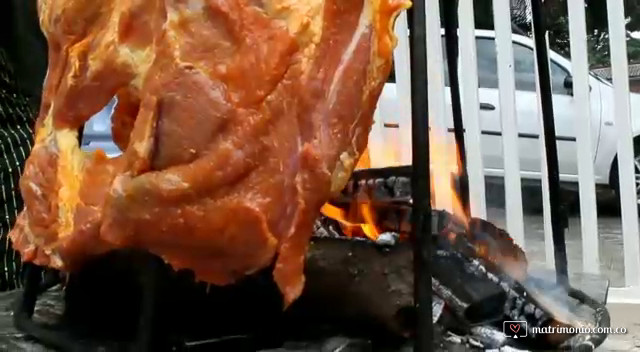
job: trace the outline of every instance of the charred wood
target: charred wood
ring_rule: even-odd
[[[286,311],[282,312],[282,298],[272,279],[270,269],[254,274],[238,284],[224,287],[215,287],[196,282],[190,271],[174,271],[167,265],[161,266],[163,292],[158,294],[157,327],[163,334],[166,346],[188,351],[231,344],[252,350],[297,351],[294,343],[283,349],[286,341],[326,341],[327,337],[345,335],[368,343],[350,342],[346,346],[376,346],[387,345],[395,351],[402,351],[414,331],[412,251],[409,243],[390,233],[384,241],[373,242],[367,239],[346,238],[332,219],[319,219],[306,260],[306,286],[300,299]],[[577,305],[588,307],[588,316],[576,317],[574,322],[561,316],[544,301],[558,300],[549,285],[530,278],[524,252],[511,241],[507,233],[482,220],[459,221],[446,212],[434,211],[432,236],[434,252],[432,259],[435,333],[443,347],[458,340],[468,350],[481,346],[495,348],[514,341],[502,335],[502,322],[506,320],[526,320],[529,328],[583,323],[594,326],[609,326],[608,314],[602,304],[576,290],[564,293],[566,306]],[[85,339],[109,337],[96,333],[110,331],[109,326],[119,326],[121,340],[133,340],[136,327],[125,322],[135,322],[144,287],[132,274],[131,266],[141,266],[141,260],[156,260],[142,254],[115,252],[100,258],[71,277],[64,296],[67,306],[61,318],[45,314],[45,320],[53,324],[61,321],[76,332],[80,326]],[[530,338],[518,340],[518,348],[571,348],[583,344],[599,345],[606,336],[577,335],[573,336],[536,336],[530,331]],[[407,207],[395,204],[396,208],[406,212]]]

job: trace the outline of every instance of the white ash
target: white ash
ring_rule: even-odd
[[[440,317],[444,309],[445,304],[444,300],[439,297],[435,295],[432,295],[432,320],[435,324]]]
[[[398,242],[399,238],[399,234],[394,232],[385,232],[381,234],[380,234],[378,238],[376,239],[376,243],[377,245],[386,246],[393,246]]]

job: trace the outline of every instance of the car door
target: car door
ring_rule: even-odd
[[[542,155],[541,144],[541,126],[536,87],[536,64],[534,51],[531,47],[518,43],[514,43],[514,62],[516,90],[516,107],[518,118],[521,169],[524,176],[539,177],[541,170]],[[569,74],[552,61],[550,70],[552,81],[552,95],[554,110],[554,117],[560,174],[577,175],[576,140],[574,129],[572,127],[573,120],[574,102],[570,93],[564,86],[564,78]]]
[[[82,137],[82,150],[89,151],[102,150],[110,157],[114,157],[119,155],[122,153],[112,140],[111,127],[111,116],[117,102],[118,101],[114,98],[99,112],[90,118],[85,124]]]
[[[518,122],[518,135],[521,175],[526,178],[539,178],[541,171],[540,124],[536,89],[535,56],[531,45],[524,43],[514,42],[514,60],[516,113]],[[478,37],[477,42],[480,114],[482,133],[483,160],[485,167],[485,173],[490,176],[503,176],[502,136],[498,90],[497,61],[494,37]],[[578,122],[575,118],[575,102],[570,90],[564,87],[564,81],[570,72],[552,58],[550,65],[554,110],[554,119],[556,132],[560,172],[562,180],[575,180],[577,175],[576,136],[573,126]],[[592,118],[599,119],[598,96],[592,96]],[[597,132],[594,127],[592,138],[594,142],[597,138]],[[593,152],[595,153],[596,143],[592,143]],[[553,57],[558,55],[551,53]]]
[[[540,145],[541,141],[541,123],[539,119],[537,94],[536,89],[535,56],[532,43],[526,42],[514,42],[514,60],[516,91],[516,107],[518,116],[520,159],[523,176],[538,177],[541,171],[542,150]],[[581,123],[580,118],[575,116],[576,104],[571,88],[565,87],[565,80],[570,76],[570,72],[553,58],[558,55],[551,52],[550,69],[554,118],[560,175],[562,180],[569,181],[577,180],[577,142],[575,124]],[[592,125],[597,126],[599,121],[599,100],[597,96],[591,96]],[[592,128],[592,152],[595,156],[596,148],[597,130]]]
[[[501,176],[504,174],[503,169],[503,161],[501,127],[499,93],[497,67],[497,59],[495,43],[495,39],[490,37],[480,37],[476,37],[478,82],[479,86],[478,94],[480,106],[479,116],[481,131],[481,143],[485,175],[490,176]],[[465,71],[462,67],[462,75]]]

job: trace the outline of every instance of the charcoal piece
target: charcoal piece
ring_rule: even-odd
[[[380,178],[381,179],[376,179],[373,185],[371,192],[372,199],[376,200],[387,199],[392,198],[392,194],[390,194],[389,190],[386,186],[386,183],[384,179]]]
[[[439,285],[447,288],[456,299],[452,300],[444,297],[445,301],[456,309],[458,314],[466,319],[470,324],[474,324],[496,320],[502,317],[503,308],[507,298],[505,291],[497,284],[469,269],[469,262],[459,255],[441,250],[437,250],[433,255],[432,264],[432,273],[434,280],[438,281]]]
[[[323,226],[321,219],[317,219],[315,223],[314,224],[313,231],[313,235],[317,237],[333,237],[329,232],[328,228],[325,226]]]
[[[476,245],[482,246],[487,252],[484,258],[491,258],[492,262],[500,267],[501,270],[517,280],[525,280],[527,276],[528,263],[524,251],[516,244],[508,233],[489,222],[482,219],[472,218],[469,223],[469,231],[470,241]]]
[[[346,194],[353,194],[355,186],[356,186],[355,182],[352,180],[350,180],[347,185],[346,189],[344,190],[348,193]]]
[[[406,177],[400,177],[396,178],[393,190],[393,197],[396,198],[410,198],[412,194],[411,193],[411,179]]]
[[[433,295],[432,298],[432,317],[433,323],[436,323],[442,314],[443,310],[444,310],[445,304],[444,300],[439,297],[440,296]]]
[[[492,327],[486,326],[475,326],[470,329],[471,335],[481,343],[484,349],[497,349],[503,347],[506,343],[507,338],[503,331]]]
[[[321,215],[315,222],[313,230],[313,236],[321,238],[324,237],[339,238],[343,238],[344,236],[339,229],[339,226],[336,221],[325,217]]]
[[[369,179],[367,180],[366,181],[366,188],[363,190],[366,191],[368,193],[372,193],[376,184],[376,179]]]
[[[394,186],[395,186],[396,178],[395,176],[392,176],[386,179],[386,184],[387,188],[393,190]]]
[[[362,179],[364,180],[359,180],[356,185],[355,194],[361,193],[362,192],[366,192],[367,186],[367,180],[366,180]],[[352,194],[351,196],[353,196]]]

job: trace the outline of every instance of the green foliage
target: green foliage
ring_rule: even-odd
[[[591,66],[610,66],[608,24],[606,0],[586,0],[586,13],[589,61]],[[549,35],[550,48],[566,57],[570,57],[569,23],[567,9],[567,0],[545,0],[543,4],[543,12]],[[493,29],[493,21],[492,0],[475,0],[476,27],[480,29]],[[627,21],[626,28],[628,33],[640,31],[640,0],[624,0]],[[530,32],[528,16],[522,14],[527,11],[523,2],[519,0],[512,0],[512,19],[516,25]],[[628,58],[631,63],[640,63],[640,40],[634,39],[628,36],[627,42]]]

